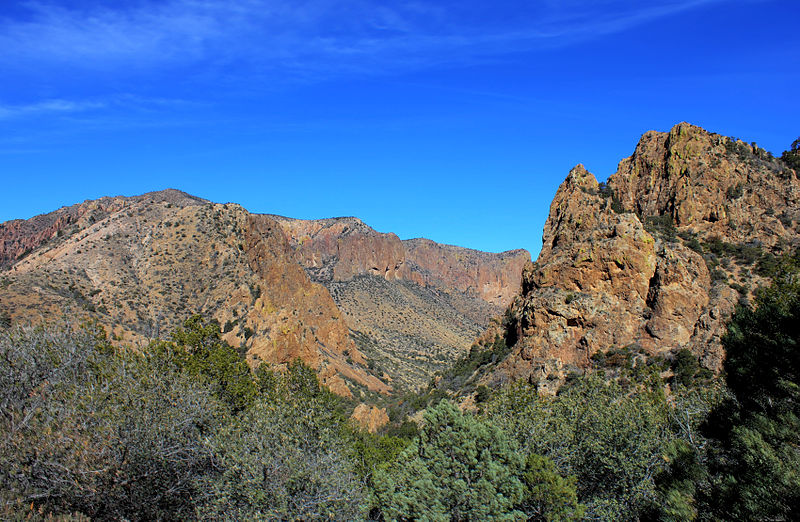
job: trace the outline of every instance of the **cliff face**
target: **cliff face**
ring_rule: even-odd
[[[94,317],[104,324],[118,342],[139,344],[173,329],[192,313],[200,313],[223,324],[224,339],[247,354],[247,361],[255,366],[261,360],[280,366],[298,357],[319,371],[322,380],[340,395],[350,395],[353,384],[384,393],[392,388],[367,369],[365,360],[349,336],[348,328],[326,288],[311,281],[299,264],[279,225],[267,217],[249,215],[241,206],[211,204],[191,198],[175,199],[173,194],[157,193],[135,198],[113,198],[113,205],[103,205],[105,215],[76,228],[70,235],[55,235],[0,275],[1,307],[17,322],[56,318],[66,314],[71,318]],[[61,216],[43,216],[37,221],[58,223]]]
[[[447,291],[457,291],[499,307],[505,307],[519,291],[522,267],[531,257],[527,251],[519,249],[496,254],[436,243],[422,238],[402,241],[394,234],[379,233],[354,217],[317,220],[301,220],[275,216],[270,216],[281,224],[301,263],[314,280],[342,282],[364,275],[380,277],[389,280],[405,280]]]
[[[395,234],[383,234],[372,229],[357,218],[352,217],[317,220],[301,220],[275,216],[270,217],[279,221],[291,243],[296,250],[299,260],[313,278],[319,281],[347,281],[358,275],[370,275],[392,280],[408,278],[409,270],[405,262],[405,254],[402,242]]]
[[[340,218],[320,220],[299,220],[276,216],[269,216],[279,222],[309,276],[329,290],[361,350],[402,389],[412,389],[428,383],[434,372],[448,366],[465,352],[494,316],[498,315],[520,288],[522,267],[531,258],[527,251],[517,250],[494,254],[441,244],[425,239],[401,241],[396,235],[379,233],[356,218]]]
[[[528,379],[546,390],[555,388],[570,369],[587,368],[595,352],[624,347],[648,355],[664,354],[688,347],[707,368],[719,372],[724,355],[719,341],[727,321],[740,297],[746,297],[761,283],[777,255],[799,244],[800,183],[793,171],[761,149],[681,123],[668,133],[646,132],[632,156],[621,162],[617,171],[604,187],[580,165],[572,170],[554,197],[543,235],[543,248],[537,261],[524,267],[521,292],[510,306],[519,339],[513,352],[497,369],[490,380]]]
[[[410,271],[409,279],[422,285],[446,288],[453,288],[467,295],[477,297],[498,307],[506,307],[519,291],[523,266],[530,260],[530,255],[527,251],[519,249],[496,254],[483,252],[447,245],[442,245],[426,239],[414,239],[403,241],[406,253],[405,258]]]

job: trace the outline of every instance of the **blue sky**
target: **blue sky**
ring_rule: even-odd
[[[131,195],[171,187],[220,202],[238,202],[251,211],[311,219],[354,214],[381,231],[491,251],[523,247],[537,255],[551,198],[571,167],[581,162],[601,180],[611,174],[647,129],[667,130],[681,120],[754,142],[780,155],[800,133],[800,37],[797,30],[800,2],[756,0],[572,0],[484,1],[260,0],[6,0],[0,3],[0,221],[23,218],[103,195]]]

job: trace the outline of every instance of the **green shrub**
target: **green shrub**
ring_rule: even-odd
[[[689,386],[693,381],[700,367],[697,359],[691,351],[685,348],[678,351],[673,362],[672,367],[674,374],[674,380],[678,383],[684,386]]]
[[[665,214],[658,216],[649,216],[645,218],[644,226],[647,231],[653,235],[660,237],[668,241],[673,241],[675,238],[677,233],[674,224],[673,217],[669,214]]]
[[[568,385],[563,386],[556,397],[541,397],[532,385],[520,382],[496,394],[487,407],[487,417],[507,432],[525,454],[535,454],[552,459],[560,476],[575,475],[579,501],[586,506],[586,518],[611,520],[634,519],[655,497],[654,472],[663,466],[662,449],[670,436],[669,410],[660,388],[653,392],[638,390],[631,395],[615,382],[608,382],[596,376],[575,379]]]
[[[517,519],[522,515],[513,508],[522,499],[523,487],[517,476],[522,466],[521,460],[503,433],[491,423],[480,421],[462,412],[448,401],[441,401],[438,405],[426,411],[419,438],[402,452],[395,462],[375,477],[376,495],[383,514],[387,519],[484,520],[488,519],[507,520]]]

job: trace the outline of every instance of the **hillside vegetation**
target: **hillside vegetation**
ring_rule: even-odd
[[[541,396],[534,386],[521,382],[499,391],[486,401],[482,414],[463,412],[446,399],[431,402],[420,424],[375,436],[357,429],[345,415],[352,405],[321,387],[314,371],[297,361],[279,374],[262,365],[253,371],[220,336],[219,326],[194,316],[165,340],[154,341],[142,352],[114,349],[96,327],[9,328],[0,336],[2,429],[0,444],[3,513],[9,517],[71,516],[98,519],[421,519],[482,520],[488,518],[543,520],[604,519],[793,519],[800,496],[800,461],[797,457],[800,374],[800,280],[796,266],[787,263],[770,288],[758,292],[754,305],[739,307],[725,336],[727,387],[690,376],[667,395],[657,367],[627,374],[629,379],[610,380],[596,374],[572,379],[553,397]]]

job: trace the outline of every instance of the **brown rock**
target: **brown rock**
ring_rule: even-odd
[[[422,285],[455,289],[465,294],[477,297],[496,306],[503,307],[507,306],[520,289],[521,274],[524,264],[530,260],[530,253],[521,249],[508,251],[496,254],[436,243],[429,240],[421,238],[403,241],[406,253],[405,257],[410,269],[409,279]]]
[[[390,421],[385,408],[378,408],[375,406],[369,406],[364,403],[360,403],[354,410],[351,417],[357,424],[371,433],[375,433]]]

